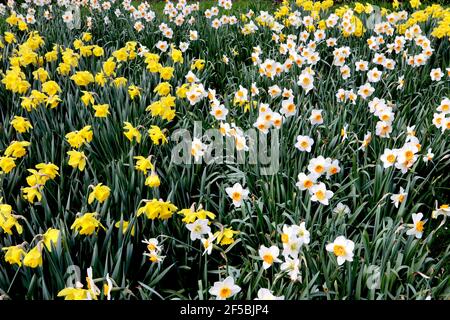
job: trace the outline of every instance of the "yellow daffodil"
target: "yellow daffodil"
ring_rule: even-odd
[[[85,152],[80,152],[75,150],[71,150],[66,153],[69,155],[69,160],[68,164],[74,168],[78,168],[78,170],[82,171],[85,169],[86,163],[86,157],[84,153]]]
[[[146,175],[148,170],[154,171],[154,166],[151,162],[151,157],[148,157],[146,158],[142,156],[135,156],[134,159],[138,161],[136,161],[135,169],[139,171],[141,171]]]
[[[98,219],[96,218],[97,214],[97,213],[93,212],[95,213],[86,213],[80,217],[76,218],[73,224],[72,223],[71,229],[74,229],[79,232],[80,235],[91,235],[100,227],[104,229],[105,229]]]
[[[11,157],[5,156],[7,157],[2,156],[4,157],[0,157],[0,173],[8,173],[12,171],[16,166],[15,161],[16,159]]]
[[[132,85],[128,87],[128,92],[132,101],[133,99],[134,101],[135,97],[140,97],[141,93],[140,90],[142,89],[134,85]]]
[[[94,116],[96,117],[103,118],[108,116],[109,115],[110,115],[109,109],[109,105],[107,104],[103,104],[99,105],[93,105],[93,110],[94,108],[95,112]]]
[[[161,200],[153,199],[151,200],[146,200],[145,205],[138,209],[137,216],[139,216],[144,213],[147,217],[149,219],[153,220],[157,218],[164,220],[171,218],[173,214],[178,208],[169,201],[165,202]]]
[[[93,203],[94,200],[96,200],[100,203],[102,203],[107,200],[110,194],[111,189],[107,186],[103,185],[104,184],[100,183],[99,184],[93,187],[93,191],[89,194],[88,201],[89,204]]]
[[[52,249],[52,245],[55,246],[56,246],[57,243],[60,236],[60,232],[58,229],[50,228],[43,234],[43,241],[45,245],[45,246],[51,253]]]
[[[31,145],[31,143],[27,141],[13,141],[6,149],[3,154],[7,157],[11,156],[12,157],[16,158],[20,158],[26,155],[27,152],[25,148]]]
[[[118,221],[115,223],[115,227],[121,229],[123,234],[126,234],[127,231],[130,223],[129,221]],[[135,234],[135,228],[133,225],[133,228],[131,230],[131,236],[134,236]],[[122,228],[121,226],[122,224]]]
[[[65,288],[60,291],[59,291],[57,296],[60,297],[64,297],[64,300],[87,300],[88,298],[89,290],[88,290],[81,288]]]
[[[165,144],[168,142],[166,137],[162,131],[158,126],[151,126],[151,127],[148,131],[148,133],[152,141],[155,145],[164,144]]]
[[[124,134],[127,138],[127,139],[131,141],[135,138],[137,143],[140,143],[141,141],[141,134],[137,128],[133,127],[133,125],[132,124],[128,122],[124,122],[125,125],[123,129],[125,130]]]
[[[12,119],[11,124],[17,132],[22,133],[28,132],[30,130],[28,129],[33,129],[33,127],[29,121],[26,118],[18,116],[14,116],[13,121]]]
[[[53,96],[62,91],[59,85],[54,81],[48,81],[42,84],[42,91],[48,95],[51,96]]]
[[[94,82],[94,76],[88,71],[79,71],[75,73],[70,79],[74,81],[77,86],[86,86],[93,82]]]
[[[32,268],[36,268],[42,266],[43,261],[42,260],[42,251],[40,247],[40,245],[37,245],[27,253],[26,254],[23,260],[23,265]]]
[[[157,174],[153,172],[146,178],[145,183],[145,185],[151,187],[151,188],[155,188],[160,186],[160,180]]]
[[[15,245],[17,246],[4,247],[3,246],[2,251],[6,251],[5,256],[5,261],[12,265],[17,264],[19,267],[22,266],[22,260],[26,253],[23,248],[22,245]]]
[[[235,241],[233,237],[234,237],[234,235],[239,233],[239,231],[235,231],[231,229],[233,228],[224,228],[223,231],[216,231],[218,232],[214,233],[214,237],[217,239],[217,243],[218,243],[223,246],[226,245],[232,244]]]
[[[92,92],[85,91],[81,91],[83,94],[81,98],[81,100],[85,106],[88,106],[90,104],[94,105],[95,102],[94,97]]]

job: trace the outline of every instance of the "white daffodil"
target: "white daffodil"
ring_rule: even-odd
[[[296,111],[296,106],[294,102],[293,98],[289,98],[282,101],[282,106],[280,112],[282,114],[286,117],[288,117],[294,115]]]
[[[270,246],[272,247],[268,248],[263,245],[262,244],[259,250],[259,255],[260,257],[263,261],[263,269],[267,269],[271,267],[273,263],[277,262],[277,263],[282,261],[278,259],[279,252],[279,248],[275,246]]]
[[[260,288],[258,291],[257,296],[258,297],[253,300],[284,300],[284,296],[276,296],[268,289],[264,288]]]
[[[353,261],[353,256],[354,256],[353,252],[354,248],[354,242],[345,238],[344,236],[338,236],[334,241],[333,243],[330,243],[326,245],[326,250],[329,252],[333,252],[337,258],[338,265],[342,265],[345,261]]]
[[[311,112],[311,115],[309,119],[312,125],[318,125],[323,123],[323,121],[322,110],[313,109]]]
[[[300,279],[299,272],[300,261],[296,256],[295,258],[291,258],[287,256],[285,256],[285,262],[282,263],[280,267],[281,270],[287,272],[289,276],[292,281],[297,281]]]
[[[89,267],[87,270],[87,275],[86,279],[88,286],[88,287],[92,293],[96,296],[98,296],[99,295],[101,291],[100,290],[95,284],[94,280],[93,279],[93,271],[92,267]]]
[[[109,273],[107,273],[106,278],[106,283],[103,288],[104,294],[107,298],[107,300],[111,300],[111,293],[113,286],[113,284],[110,277],[109,278]]]
[[[207,219],[198,219],[194,222],[186,225],[187,229],[191,232],[190,235],[190,239],[193,241],[197,239],[201,239],[203,234],[208,234],[211,232],[211,228],[208,226],[209,220]]]
[[[213,116],[218,120],[225,120],[228,113],[228,109],[223,105],[217,105],[219,106],[214,105],[209,113]]]
[[[292,258],[298,257],[300,249],[301,249],[302,243],[293,233],[291,229],[291,233],[288,239],[288,242],[284,243],[283,244],[283,250],[282,255],[286,257],[289,256],[294,257]]]
[[[313,174],[305,175],[307,174],[301,173],[298,176],[298,181],[296,184],[297,187],[301,190],[308,190],[315,184],[317,179],[317,175]]]
[[[305,90],[306,94],[311,90],[314,88],[314,79],[312,75],[310,73],[303,71],[299,77],[297,84],[303,88]]]
[[[371,96],[375,90],[369,83],[368,83],[359,87],[358,91],[358,95],[360,95],[364,100]]]
[[[309,244],[310,240],[310,233],[306,228],[305,222],[303,222],[299,225],[292,225],[291,227],[292,232],[297,238],[301,244],[301,245],[305,244]]]
[[[241,288],[237,285],[234,282],[234,280],[232,276],[228,276],[224,281],[215,282],[212,288],[210,288],[209,293],[212,295],[216,296],[217,301],[218,300],[225,300],[240,292]]]
[[[159,252],[163,249],[161,248],[163,247],[159,246],[159,241],[155,238],[149,238],[151,239],[141,241],[146,244],[147,244],[147,248],[150,252],[152,251]]]
[[[326,187],[324,183],[321,182],[311,187],[310,192],[312,196],[311,197],[311,201],[315,202],[319,202],[324,205],[328,205],[329,203],[329,199],[333,197],[334,193],[331,191],[326,189]]]
[[[350,208],[346,205],[340,202],[339,202],[333,210],[333,213],[337,215],[347,215],[351,213]]]
[[[431,70],[430,75],[432,81],[440,81],[444,75],[444,74],[440,68],[436,68]]]
[[[295,145],[295,147],[301,151],[311,152],[311,147],[314,143],[314,140],[308,136],[304,136],[301,135],[297,136],[297,141]]]
[[[213,247],[213,243],[216,237],[210,232],[208,234],[208,238],[201,238],[201,241],[203,246],[205,250],[203,254],[204,255],[205,253],[209,255],[211,254]]]
[[[317,158],[312,158],[309,162],[307,169],[308,167],[309,172],[317,177],[319,177],[327,171],[330,164],[329,161],[322,156],[318,156]]]
[[[397,152],[399,152],[395,149],[390,150],[392,149],[385,148],[384,152],[383,153],[380,158],[383,163],[383,166],[385,169],[394,165],[396,161],[397,157]]]
[[[240,207],[242,203],[242,201],[247,199],[249,194],[249,190],[248,189],[244,189],[240,183],[236,183],[231,187],[227,187],[225,190],[227,194],[232,200],[235,207]]]
[[[437,203],[436,205],[436,209],[432,211],[432,218],[435,219],[440,215],[446,216],[450,217],[450,206],[447,204],[442,204],[442,205],[438,207]]]
[[[204,154],[207,147],[206,144],[202,143],[200,139],[196,138],[194,138],[191,145],[191,153],[193,157],[194,155],[195,161],[198,161]]]
[[[411,228],[412,229],[407,230],[406,234],[409,235],[414,235],[417,239],[421,239],[423,234],[424,228],[424,224],[426,223],[426,219],[425,221],[422,221],[423,215],[422,213],[414,213],[413,215],[412,213],[413,224]]]
[[[400,188],[400,192],[397,194],[393,194],[390,198],[395,207],[398,208],[398,207],[406,198],[407,194],[403,188],[401,186]]]

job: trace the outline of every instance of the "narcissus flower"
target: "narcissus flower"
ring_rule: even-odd
[[[220,230],[214,233],[214,237],[216,238],[216,242],[222,246],[229,245],[235,242],[234,235],[235,235],[239,233],[239,231],[232,230],[232,228],[223,228],[223,230]]]
[[[92,92],[86,91],[80,91],[84,94],[81,96],[81,100],[85,106],[88,106],[90,104],[94,105],[95,100]]]
[[[1,250],[6,251],[5,256],[5,261],[12,265],[16,263],[19,267],[22,266],[22,260],[26,253],[24,250],[22,245],[15,245],[17,246],[3,247]]]
[[[124,134],[127,138],[127,139],[131,141],[135,138],[137,143],[140,143],[141,141],[141,134],[137,128],[133,127],[133,125],[132,124],[128,122],[124,122],[125,125],[123,129],[125,130]]]
[[[166,144],[168,141],[165,135],[161,129],[158,126],[152,125],[150,129],[148,131],[149,136],[154,144],[157,145],[162,144]]]
[[[323,122],[322,110],[314,109],[313,109],[311,113],[311,114],[310,118],[309,118],[312,125],[320,124],[324,123]]]
[[[24,266],[26,266],[32,268],[36,268],[40,266],[42,266],[42,249],[39,244],[36,246],[27,253],[24,258],[23,261]]]
[[[58,229],[50,228],[43,234],[43,241],[47,249],[51,252],[52,250],[52,245],[55,246],[56,246],[57,243],[60,236],[60,232]]]
[[[94,233],[100,227],[104,229],[106,229],[105,228],[96,217],[97,213],[95,212],[93,213],[86,213],[83,215],[75,219],[74,223],[72,224],[71,229],[78,231],[80,235],[90,235]]]
[[[439,215],[443,215],[444,217],[449,216],[450,216],[450,206],[447,204],[443,204],[438,207],[438,205],[436,202],[436,209],[432,211],[432,215],[431,215],[433,219],[436,219]]]
[[[37,170],[38,169],[39,169],[39,173],[43,175],[45,177],[43,181],[47,181],[47,179],[55,179],[57,175],[59,175],[58,170],[59,172],[59,167],[52,163],[40,163],[35,166]]]
[[[227,187],[225,190],[227,194],[232,200],[235,207],[240,207],[242,203],[242,201],[248,199],[249,191],[248,189],[244,189],[240,183],[236,183],[231,187]]]
[[[82,288],[78,288],[68,287],[70,288],[65,288],[58,292],[58,297],[64,297],[64,300],[88,300],[88,298],[89,290],[87,290]]]
[[[172,86],[167,82],[161,82],[154,88],[153,92],[157,93],[160,96],[166,96],[170,93],[171,89]]]
[[[65,288],[58,293],[58,297],[63,297],[67,300],[97,300],[97,298],[101,292],[99,288],[95,284],[93,278],[93,274],[92,267],[87,269],[87,274],[86,278],[87,284],[87,289],[83,289],[83,284],[77,281],[75,287],[71,287]]]
[[[94,108],[95,112],[94,116],[96,117],[103,118],[108,116],[109,115],[110,115],[109,109],[109,105],[107,104],[103,104],[99,105],[93,105],[93,110]]]
[[[74,168],[78,168],[78,170],[82,171],[84,170],[86,165],[86,161],[87,157],[85,156],[84,152],[80,152],[75,150],[71,150],[67,152],[67,155],[69,155],[69,159],[68,164]]]
[[[15,161],[16,159],[12,157],[0,157],[0,173],[8,173],[12,171],[16,166]]]
[[[54,81],[48,81],[42,84],[42,91],[48,95],[51,96],[53,96],[62,91],[59,85]]]
[[[145,200],[145,205],[138,209],[137,216],[139,216],[144,213],[147,217],[149,219],[153,220],[157,218],[164,220],[171,218],[173,214],[178,208],[169,201],[166,202],[162,200],[153,199],[151,200]]]
[[[135,169],[144,173],[144,175],[147,175],[147,171],[149,170],[153,171],[154,170],[154,166],[151,162],[151,156],[146,158],[142,156],[136,156],[134,157],[133,158],[138,161],[136,161]]]
[[[144,255],[147,256],[148,256],[150,262],[151,261],[153,263],[159,263],[163,261],[165,257],[166,256],[161,256],[158,252],[154,251],[150,251],[152,252],[145,252]]]
[[[181,222],[188,223],[192,223],[197,219],[213,219],[217,216],[215,214],[209,211],[203,209],[201,205],[199,207],[196,212],[195,210],[195,206],[194,204],[190,207],[192,208],[184,209],[181,210],[177,213],[184,216],[184,217]]]
[[[297,141],[295,145],[295,147],[301,151],[311,152],[311,147],[314,143],[314,140],[308,136],[304,136],[301,135],[297,136]]]
[[[200,71],[204,68],[205,64],[205,60],[201,59],[196,59],[192,65],[191,66],[191,70],[192,70],[196,69]]]
[[[160,180],[158,176],[155,172],[153,172],[146,178],[145,183],[145,185],[151,187],[151,188],[155,188],[160,186]]]
[[[28,129],[33,129],[33,127],[29,121],[26,118],[18,116],[14,116],[13,121],[12,119],[11,124],[17,132],[22,133],[28,132],[30,130]]]
[[[301,279],[301,275],[299,275],[300,271],[299,269],[300,265],[300,261],[297,257],[293,258],[290,257],[285,255],[284,260],[285,258],[285,262],[281,263],[280,270],[286,272],[292,281],[300,281]]]
[[[42,192],[43,186],[41,185],[34,185],[36,186],[26,187],[22,188],[22,197],[26,200],[31,203],[34,203],[36,197],[37,201],[41,201],[43,196],[42,195],[41,190]]]
[[[404,187],[400,187],[400,190],[398,194],[393,194],[390,198],[395,207],[398,208],[398,206],[402,203],[403,203],[406,198],[407,194],[403,188]]]
[[[266,269],[270,268],[275,262],[282,262],[280,261],[282,260],[278,259],[279,252],[279,248],[275,246],[270,246],[272,247],[268,248],[263,245],[262,244],[259,250],[259,255],[260,257],[263,261],[263,268]]]
[[[81,130],[77,131],[69,132],[65,137],[69,144],[74,148],[79,148],[84,144],[86,144],[92,141],[93,137],[93,133],[90,125],[83,127]]]
[[[237,285],[234,282],[234,278],[230,276],[229,276],[223,281],[215,282],[212,288],[210,288],[209,293],[212,295],[216,296],[217,301],[218,300],[225,300],[240,292],[241,288]]]
[[[155,238],[149,238],[151,239],[141,241],[146,244],[147,244],[147,248],[150,252],[152,251],[159,252],[163,249],[162,248],[159,244],[159,241]]]
[[[208,226],[209,220],[207,219],[199,219],[194,222],[190,224],[187,224],[186,227],[190,232],[190,237],[191,241],[193,241],[197,239],[202,239],[203,234],[209,234],[211,230],[212,229]]]
[[[114,62],[113,58],[109,58],[108,60],[103,63],[103,67],[102,69],[104,73],[107,77],[114,76],[115,76],[115,74],[114,72],[116,67],[116,63]]]
[[[275,296],[270,290],[265,288],[262,288],[258,290],[257,296],[258,297],[253,300],[284,300],[284,296]]]
[[[353,261],[353,256],[354,256],[353,252],[354,248],[354,242],[345,238],[344,236],[338,236],[333,243],[330,243],[326,245],[326,250],[329,252],[333,252],[334,254],[337,258],[338,265],[342,265],[345,261]]]
[[[160,77],[164,80],[169,80],[173,77],[174,69],[173,67],[162,67],[159,71]]]
[[[103,203],[109,197],[111,189],[107,186],[106,186],[101,183],[99,183],[99,184],[93,187],[93,191],[89,194],[88,201],[89,205],[90,204],[96,199],[99,203]]]
[[[128,87],[128,92],[132,101],[133,99],[134,101],[135,97],[140,97],[141,93],[140,90],[142,89],[134,85],[132,85]]]
[[[298,181],[296,184],[297,187],[301,190],[308,190],[312,188],[316,181],[317,177],[317,175],[313,174],[306,175],[305,173],[300,173],[298,176]]]
[[[78,71],[69,79],[73,80],[78,86],[86,86],[93,82],[94,82],[94,76],[88,71]]]
[[[326,189],[326,187],[324,183],[321,182],[311,187],[310,192],[312,196],[311,197],[311,201],[317,202],[315,201],[317,201],[324,205],[328,205],[329,203],[329,199],[335,194],[331,191]]]
[[[212,233],[208,233],[208,237],[206,238],[202,238],[200,239],[202,243],[204,250],[203,255],[206,254],[210,255],[212,252],[213,247],[213,243],[215,239],[214,235]]]
[[[129,227],[130,223],[129,221],[118,221],[115,223],[115,227],[121,229],[123,234],[127,234],[126,233]],[[131,230],[131,236],[134,236],[135,234],[135,228],[133,225],[133,228]]]
[[[426,220],[422,221],[423,215],[422,213],[413,213],[412,215],[413,223],[411,227],[406,233],[408,235],[414,235],[417,239],[421,239],[423,234],[424,229],[424,225],[426,222]]]
[[[16,158],[20,158],[26,155],[27,152],[26,147],[30,146],[31,144],[30,142],[26,141],[13,141],[9,145],[4,152],[4,156],[9,157],[10,156]]]

